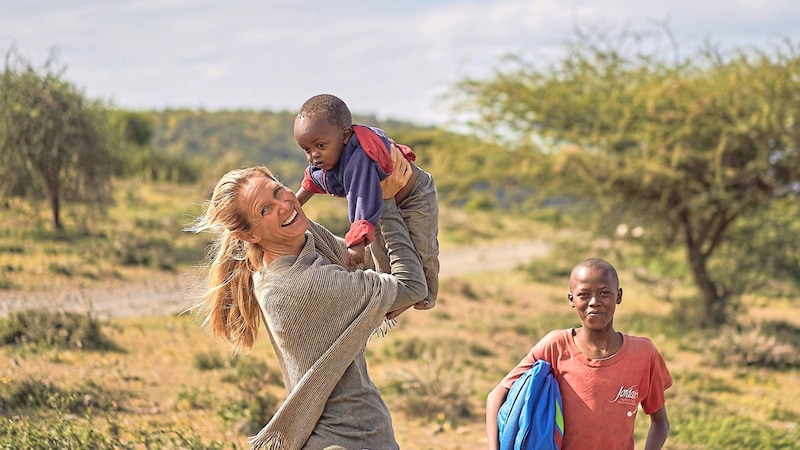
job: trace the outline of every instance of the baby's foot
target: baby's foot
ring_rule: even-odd
[[[414,308],[418,310],[428,310],[434,308],[436,304],[435,300],[425,299],[414,304]]]

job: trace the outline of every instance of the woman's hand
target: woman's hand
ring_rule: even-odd
[[[383,200],[393,198],[407,183],[411,177],[413,172],[410,164],[399,149],[395,145],[391,145],[390,153],[393,161],[393,170],[391,174],[381,182]]]

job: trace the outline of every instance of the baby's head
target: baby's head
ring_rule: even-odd
[[[337,165],[343,149],[352,134],[352,117],[349,109],[345,103],[337,97],[327,94],[322,94],[310,98],[302,106],[294,121],[294,135],[297,142],[305,152],[309,163],[324,170],[329,170]]]

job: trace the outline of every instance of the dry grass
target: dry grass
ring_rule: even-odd
[[[398,441],[403,449],[485,449],[483,402],[487,393],[542,335],[552,329],[578,325],[573,312],[567,305],[565,267],[572,263],[563,256],[532,263],[527,269],[443,278],[439,303],[431,312],[410,311],[400,317],[400,325],[386,336],[368,342],[367,357],[371,374],[392,412]],[[76,392],[91,381],[96,396],[88,401],[99,412],[94,418],[100,425],[109,414],[128,435],[155,430],[191,430],[209,444],[218,441],[225,448],[245,448],[249,412],[269,407],[270,395],[278,402],[284,395],[270,343],[263,335],[250,354],[234,357],[226,344],[206,335],[189,315],[161,315],[105,320],[101,330],[123,350],[99,352],[49,347],[0,346],[0,413],[33,415],[35,411],[13,411],[2,403],[4,393],[24,380],[36,380]],[[178,276],[202,253],[203,237],[187,236],[178,231],[189,215],[199,213],[200,188],[182,186],[140,186],[132,193],[122,193],[105,219],[92,219],[92,232],[83,238],[76,231],[65,241],[46,232],[46,215],[22,204],[10,205],[0,217],[5,235],[0,233],[3,275],[8,288],[50,292],[77,286],[98,286],[122,281],[133,284],[149,278]],[[795,448],[800,438],[800,387],[796,370],[708,365],[710,358],[700,350],[708,336],[683,328],[671,318],[674,305],[655,298],[652,288],[623,269],[621,273],[625,295],[614,324],[622,331],[651,337],[665,356],[676,383],[667,396],[673,432],[666,448],[680,449],[747,448]],[[166,272],[151,265],[121,265],[92,252],[127,235],[137,237],[162,233],[172,242],[170,251],[181,255]],[[443,248],[463,242],[489,242],[498,235],[541,237],[552,231],[547,225],[535,228],[534,234],[524,234],[531,224],[504,220],[502,230],[492,229],[490,220],[471,220],[460,213],[442,212]],[[746,298],[749,320],[779,319],[800,328],[797,299]],[[309,214],[321,221],[336,220],[339,204],[315,199]],[[642,448],[648,419],[640,414],[637,424],[637,448]],[[449,234],[469,224],[471,234]],[[78,227],[75,213],[67,224]],[[724,441],[729,435],[739,441]]]
[[[366,350],[371,372],[391,409],[401,449],[485,449],[483,399],[496,382],[521,358],[534,341],[548,330],[576,323],[572,312],[567,306],[561,286],[529,282],[521,271],[508,274],[485,274],[467,279],[444,279],[441,302],[430,312],[410,311],[401,317],[401,324],[384,338],[372,339]],[[262,338],[250,354],[234,358],[226,344],[205,335],[190,315],[145,317],[109,321],[103,328],[105,333],[125,351],[121,352],[96,352],[50,349],[35,351],[5,346],[0,351],[0,367],[5,367],[0,380],[6,386],[20,379],[42,379],[63,387],[80,386],[88,380],[103,388],[105,398],[98,398],[98,403],[121,419],[129,430],[192,429],[210,442],[217,439],[229,448],[244,447],[246,432],[244,425],[223,417],[227,406],[251,394],[231,379],[244,361],[266,364],[262,386],[279,399],[283,394],[269,342]],[[800,416],[800,389],[795,372],[735,367],[708,367],[700,353],[684,349],[681,340],[661,333],[651,336],[665,355],[677,384],[667,393],[673,428],[688,421],[686,428],[724,413],[778,429],[795,430]],[[626,329],[626,320],[634,320],[639,311],[627,311],[623,302],[617,328]],[[674,439],[668,448],[713,448],[686,442],[684,435],[682,440]],[[645,417],[637,425],[637,441],[642,445],[647,423]],[[636,298],[641,310],[656,306],[651,298]],[[627,290],[635,292],[644,286],[630,286]],[[700,416],[689,421],[689,414]],[[451,401],[436,403],[445,397]]]

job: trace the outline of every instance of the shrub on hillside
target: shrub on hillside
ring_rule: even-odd
[[[6,318],[0,319],[0,345],[11,345],[28,344],[54,347],[99,350],[120,350],[102,331],[101,323],[89,314],[80,314],[68,312],[56,312],[41,310],[12,311]]]
[[[0,449],[79,449],[110,450],[146,448],[151,449],[197,449],[220,450],[226,447],[219,441],[204,441],[194,429],[147,429],[129,430],[123,421],[113,415],[105,416],[105,422],[98,422],[89,411],[82,417],[75,417],[58,410],[55,415],[57,419],[40,420],[29,417],[8,419],[0,421]]]
[[[470,401],[472,380],[469,373],[465,371],[458,355],[453,349],[438,348],[424,350],[418,364],[406,363],[404,368],[397,371],[393,378],[383,390],[387,393],[393,395],[393,402],[410,416],[437,423],[442,426],[455,427],[459,421],[473,417]]]
[[[784,323],[777,324],[773,323],[737,327],[731,326],[723,328],[715,338],[709,340],[707,350],[711,356],[710,360],[719,365],[752,366],[785,369],[800,367],[800,348],[796,343],[799,330],[795,327]],[[784,335],[792,338],[783,338]]]
[[[163,270],[171,270],[175,269],[175,265],[174,246],[171,240],[163,238],[148,238],[133,236],[122,237],[114,241],[114,257],[117,262],[123,265],[153,267]]]

